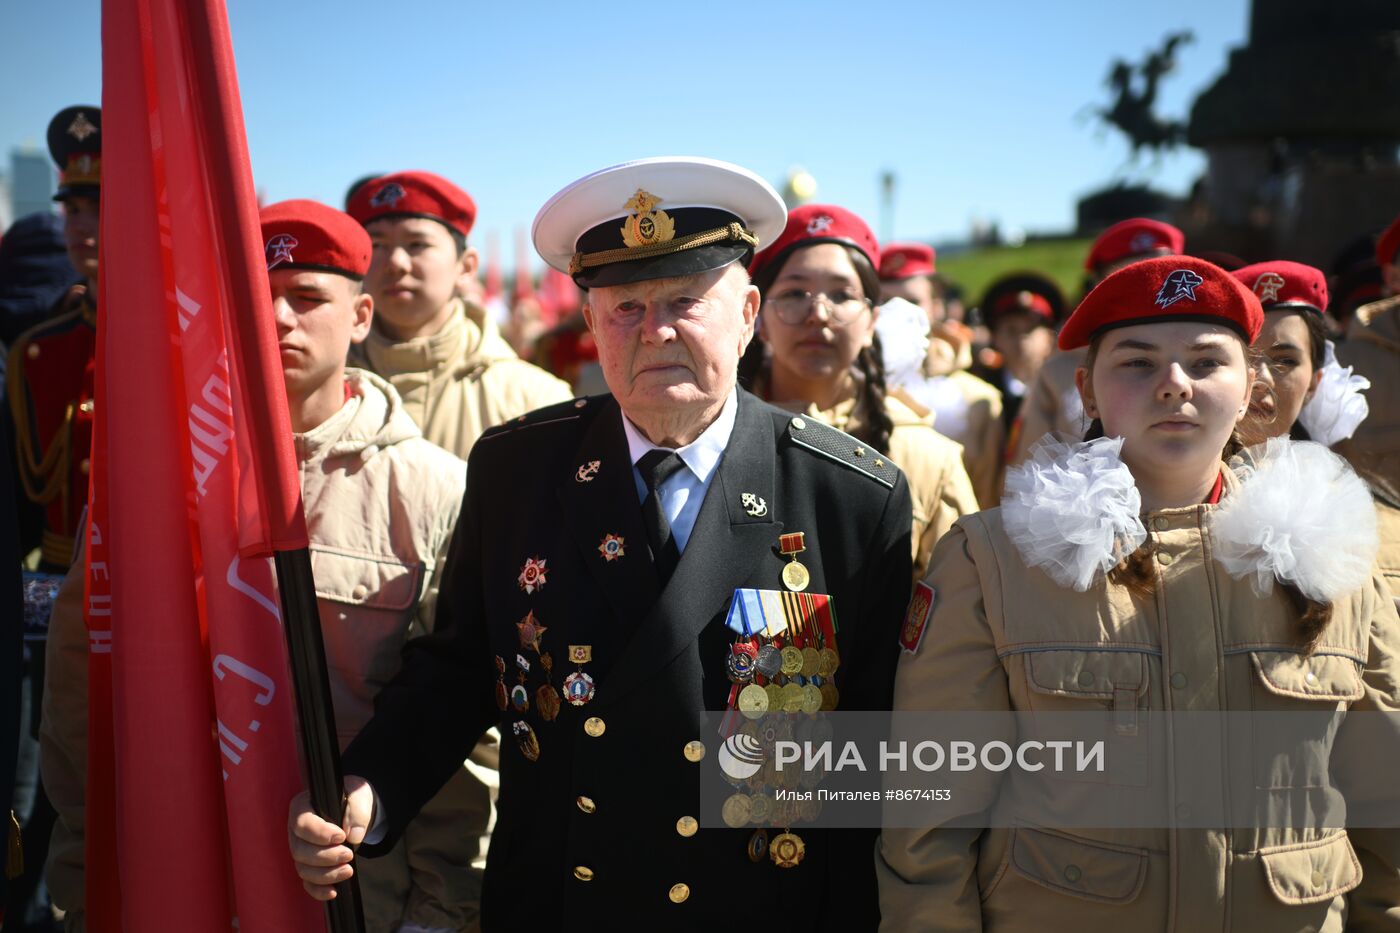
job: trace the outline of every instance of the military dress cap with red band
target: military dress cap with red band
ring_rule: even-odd
[[[1400,217],[1398,217],[1380,235],[1377,241],[1376,256],[1378,265],[1398,264],[1400,249]]]
[[[932,276],[935,272],[935,250],[926,244],[901,242],[887,244],[879,255],[879,278],[884,281],[897,281],[922,276]]]
[[[1235,277],[1209,262],[1185,256],[1164,256],[1136,262],[1107,276],[1079,304],[1059,334],[1058,345],[1064,351],[1088,345],[1095,337],[1113,328],[1143,324],[1195,321],[1226,326],[1252,344],[1263,325],[1263,309],[1257,297]]]
[[[1086,270],[1093,272],[1114,264],[1138,257],[1181,254],[1185,244],[1185,234],[1175,226],[1147,218],[1131,218],[1112,225],[1101,233],[1092,246],[1085,263]]]
[[[321,203],[309,200],[288,200],[264,207],[259,213],[268,270],[297,269],[331,272],[362,280],[369,268],[372,243],[366,230],[349,215]]]
[[[60,187],[53,197],[54,201],[64,201],[73,196],[98,198],[100,194],[101,172],[101,111],[97,106],[80,105],[63,109],[51,120],[47,132],[47,141],[50,154],[60,172]]]
[[[758,175],[737,165],[700,157],[660,157],[637,160],[605,168],[576,180],[555,194],[539,211],[532,226],[532,238],[538,254],[554,269],[567,274],[582,288],[606,287],[659,279],[692,276],[720,269],[736,262],[748,264],[756,249],[778,237],[787,211],[778,193]]]
[[[1327,310],[1329,299],[1326,276],[1320,269],[1296,262],[1279,260],[1253,264],[1236,269],[1231,273],[1258,297],[1265,311],[1295,308],[1322,314]]]
[[[1036,273],[1027,272],[1010,274],[997,279],[990,285],[979,306],[989,327],[995,328],[1000,318],[1009,313],[1020,311],[1028,311],[1039,315],[1047,326],[1056,326],[1065,319],[1068,308],[1063,293],[1053,281]]]
[[[473,226],[477,210],[473,199],[464,191],[441,176],[422,171],[407,171],[386,175],[363,184],[354,193],[347,206],[347,213],[364,226],[381,218],[419,217],[436,220],[466,238]]]
[[[757,254],[748,269],[753,277],[770,264],[779,266],[795,248],[821,243],[838,243],[853,246],[862,252],[873,266],[879,267],[880,253],[875,236],[867,224],[858,216],[847,209],[832,205],[806,204],[790,211],[784,230],[771,245]]]

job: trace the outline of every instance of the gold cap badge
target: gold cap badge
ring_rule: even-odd
[[[632,198],[623,206],[632,213],[620,230],[624,242],[628,248],[638,248],[672,240],[675,235],[674,220],[664,211],[654,209],[661,199],[639,188]]]

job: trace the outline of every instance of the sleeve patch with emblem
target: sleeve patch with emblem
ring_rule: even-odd
[[[931,586],[921,582],[915,585],[902,627],[899,641],[904,652],[915,654],[919,649],[935,599],[935,592]]]

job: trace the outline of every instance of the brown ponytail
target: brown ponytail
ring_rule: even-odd
[[[881,346],[879,336],[875,335],[870,346],[861,349],[854,363],[863,378],[857,408],[863,415],[863,425],[854,435],[883,455],[888,455],[890,439],[894,425],[886,406],[886,388]]]

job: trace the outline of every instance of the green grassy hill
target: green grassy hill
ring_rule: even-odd
[[[965,301],[970,305],[976,303],[990,284],[997,278],[1007,273],[1027,271],[1037,272],[1054,280],[1065,294],[1067,301],[1072,303],[1079,297],[1083,279],[1083,262],[1092,243],[1092,239],[1067,239],[1029,242],[1019,247],[1003,246],[978,248],[947,256],[940,254],[936,263],[939,273],[962,287]]]

